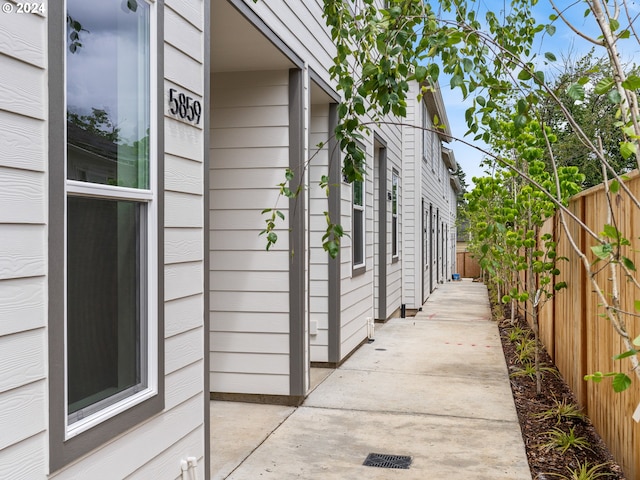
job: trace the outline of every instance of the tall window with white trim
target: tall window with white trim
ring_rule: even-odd
[[[72,436],[148,398],[157,392],[157,285],[157,200],[154,138],[157,134],[152,56],[154,4],[144,0],[116,2],[92,0],[67,0],[66,97],[66,278],[65,369],[67,421],[67,437]]]

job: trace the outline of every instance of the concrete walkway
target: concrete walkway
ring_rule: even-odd
[[[491,321],[485,285],[465,280],[440,285],[416,317],[391,320],[383,325],[376,325],[375,342],[363,345],[339,370],[314,371],[320,383],[299,408],[220,402],[211,402],[212,440],[212,479],[278,480],[299,479],[398,479],[433,480],[531,479],[496,324]],[[393,469],[361,465],[369,453],[411,456],[410,469]]]

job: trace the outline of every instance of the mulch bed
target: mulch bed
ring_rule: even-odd
[[[546,351],[541,347],[540,359],[545,369],[542,384],[542,393],[537,396],[535,377],[516,374],[522,370],[523,365],[518,358],[517,343],[508,337],[514,327],[508,319],[500,321],[499,326],[506,363],[511,375],[511,386],[533,480],[546,480],[562,478],[575,479],[587,478],[622,479],[626,478],[588,418],[575,418],[558,423],[555,418],[544,418],[539,414],[554,409],[558,402],[577,404],[576,399],[556,368]],[[575,437],[582,437],[588,444],[582,448],[570,447],[563,454],[560,448],[545,446],[550,440],[549,432],[556,427],[568,433],[572,427]],[[591,466],[604,465],[597,471],[606,475],[595,477],[574,477],[572,472],[586,462]],[[533,338],[533,333],[524,320],[518,318],[514,324]]]

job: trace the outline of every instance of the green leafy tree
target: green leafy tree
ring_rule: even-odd
[[[573,117],[594,145],[601,141],[603,151],[613,169],[619,174],[624,174],[637,167],[636,159],[632,156],[624,158],[620,151],[620,144],[623,140],[623,133],[616,123],[617,104],[609,97],[616,94],[614,90],[604,93],[596,93],[594,87],[613,75],[605,58],[595,58],[593,49],[590,53],[573,63],[569,59],[565,61],[564,70],[555,80],[551,86],[562,105]],[[560,107],[550,98],[545,98],[541,105],[541,117],[544,123],[552,127],[557,140],[552,146],[552,152],[555,163],[559,166],[577,166],[585,176],[584,188],[601,184],[604,179],[600,162],[590,150],[585,148],[579,136],[575,134],[575,129],[566,119]],[[548,171],[552,172],[551,155],[545,154],[545,161]]]
[[[495,149],[501,153],[502,163],[495,166],[494,176],[477,179],[475,188],[469,195],[471,213],[488,203],[486,198],[493,198],[493,208],[482,216],[482,222],[476,227],[477,235],[471,243],[481,252],[481,266],[491,272],[496,277],[501,298],[504,303],[511,303],[512,323],[517,305],[523,305],[532,322],[535,346],[534,353],[537,393],[542,391],[540,356],[539,323],[539,310],[557,291],[567,287],[564,283],[554,283],[554,277],[560,273],[556,251],[557,244],[550,233],[541,233],[545,223],[556,214],[557,207],[542,190],[532,187],[530,182],[515,173],[512,166],[526,173],[527,177],[560,198],[565,205],[570,196],[578,192],[584,177],[576,167],[558,167],[561,189],[558,193],[551,177],[542,160],[546,138],[550,135],[549,127],[541,128],[539,123],[532,121],[523,129],[516,128],[515,121],[502,123],[501,135],[492,137]],[[499,289],[504,286],[504,296]],[[472,216],[472,223],[477,220]]]

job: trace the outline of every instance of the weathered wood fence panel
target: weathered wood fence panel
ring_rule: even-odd
[[[626,350],[607,319],[601,316],[604,312],[582,262],[573,249],[568,236],[558,219],[549,222],[548,228],[553,228],[558,247],[558,257],[568,257],[568,262],[560,262],[561,273],[554,281],[567,281],[568,288],[560,292],[543,309],[540,317],[541,337],[560,371],[629,478],[640,478],[640,424],[633,421],[632,416],[640,401],[640,383],[635,377],[627,360],[615,361],[613,357]],[[594,187],[571,199],[570,210],[594,232],[600,233],[607,222],[607,202],[603,187]],[[640,211],[632,205],[628,196],[621,192],[614,200],[612,207],[620,231],[634,243],[640,236]],[[633,387],[621,393],[615,393],[608,379],[599,384],[584,381],[584,375],[596,372],[624,371],[634,379]],[[592,264],[595,258],[589,248],[597,243],[574,220],[567,219],[567,230],[581,251],[588,251],[588,261]],[[621,309],[634,312],[634,300],[640,299],[640,292],[629,283],[624,274],[618,269],[618,282],[621,293]],[[591,268],[598,282],[609,296],[612,286],[612,271],[601,262]],[[632,339],[640,334],[640,318],[627,319]],[[626,183],[636,197],[640,196],[640,176],[636,175]],[[632,259],[640,269],[640,255],[629,248],[622,254]]]

